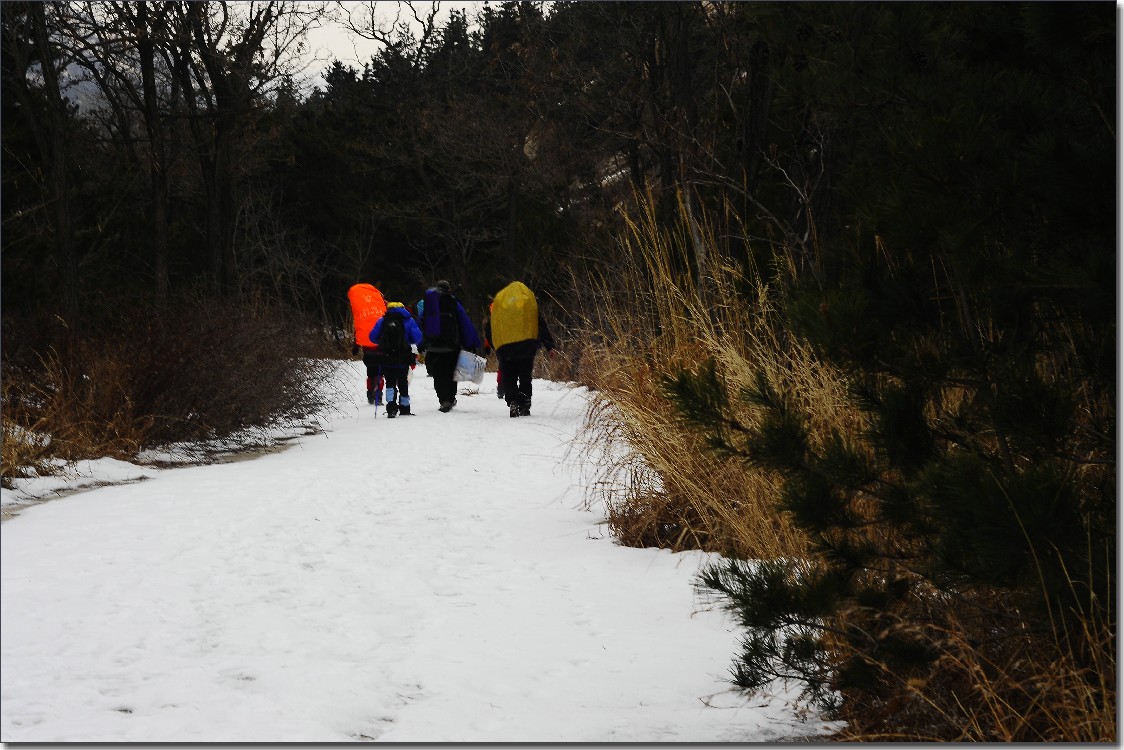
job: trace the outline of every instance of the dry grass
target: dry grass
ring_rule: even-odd
[[[134,308],[100,319],[92,317],[73,329],[57,320],[5,320],[2,390],[2,474],[5,484],[15,477],[48,472],[63,462],[106,456],[129,460],[143,449],[173,442],[231,436],[240,431],[266,428],[282,420],[297,420],[318,410],[324,396],[318,388],[325,374],[324,353],[313,334],[278,310],[257,304],[228,305],[190,301],[172,310],[138,310]]]
[[[0,452],[0,477],[7,488],[9,478],[47,474],[51,471],[52,448],[50,444],[49,425],[52,420],[46,415],[32,414],[21,402],[25,394],[32,395],[33,389],[27,385],[27,378],[16,376],[8,369],[0,380],[0,398],[3,404],[3,412],[0,416],[0,433],[2,437],[2,448]],[[13,410],[24,410],[22,415],[13,414]]]
[[[933,595],[924,614],[929,621],[924,636],[940,653],[936,663],[923,675],[898,675],[884,665],[878,665],[888,689],[881,700],[868,694],[848,696],[844,717],[849,724],[838,738],[845,741],[892,742],[906,741],[1115,743],[1117,734],[1115,627],[1100,610],[1083,612],[1081,633],[1038,633],[1006,618],[1001,626],[994,612],[1017,613],[1017,607],[1000,592],[986,591],[958,601]]]
[[[610,458],[594,487],[606,496],[611,530],[625,545],[659,545],[674,549],[699,548],[745,558],[768,558],[806,553],[807,541],[777,510],[778,479],[707,451],[700,436],[683,428],[674,407],[663,395],[659,378],[715,358],[732,403],[739,403],[739,392],[763,373],[773,388],[790,395],[807,416],[815,434],[824,437],[832,427],[852,434],[861,427],[858,415],[846,405],[844,381],[831,368],[818,361],[809,348],[784,336],[766,286],[753,280],[759,275],[731,260],[714,256],[710,271],[700,283],[693,259],[685,256],[694,241],[688,226],[671,235],[659,229],[649,201],[638,219],[629,221],[626,238],[612,273],[596,274],[575,282],[584,345],[575,358],[580,380],[598,393],[586,420],[586,442]],[[744,424],[755,425],[756,413],[742,403],[738,417]],[[721,244],[702,228],[696,236],[713,252]]]
[[[39,357],[39,366],[31,370],[6,369],[4,381],[5,469],[20,463],[20,454],[26,454],[29,443],[39,445],[39,452],[26,457],[41,461],[48,456],[68,461],[103,456],[126,458],[134,455],[146,441],[154,421],[152,415],[140,415],[129,391],[128,359],[119,346],[104,342],[77,342],[77,355],[86,365],[80,373],[74,370],[57,350],[50,349]]]

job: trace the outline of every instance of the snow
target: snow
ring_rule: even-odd
[[[727,614],[701,606],[693,578],[708,555],[621,547],[604,531],[601,508],[583,509],[589,467],[571,446],[581,427],[588,395],[582,388],[536,380],[533,416],[511,420],[489,374],[480,387],[463,383],[455,410],[441,415],[430,381],[419,367],[412,386],[416,416],[391,419],[365,402],[362,363],[341,361],[335,373],[349,400],[326,418],[323,431],[294,438],[289,448],[248,460],[162,469],[107,460],[84,463],[66,482],[92,488],[58,498],[59,478],[26,479],[0,497],[12,516],[0,526],[0,728],[3,742],[577,742],[757,742],[821,736],[835,727],[790,707],[797,686],[778,685],[771,696],[746,696],[727,682],[740,634]]]

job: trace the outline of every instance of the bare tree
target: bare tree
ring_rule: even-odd
[[[74,52],[74,59],[98,85],[128,152],[146,164],[149,176],[151,255],[154,293],[159,301],[167,299],[169,288],[168,252],[169,174],[168,122],[179,94],[169,77],[169,5],[155,2],[89,2],[70,4],[68,15],[60,20],[60,29]],[[142,157],[137,154],[132,133],[137,118],[143,124],[147,145]]]
[[[64,44],[72,61],[83,68],[100,89],[112,125],[120,134],[127,153],[148,167],[153,274],[156,297],[165,299],[169,289],[168,238],[172,126],[186,120],[201,176],[205,208],[206,266],[212,294],[235,291],[234,228],[238,206],[237,187],[240,166],[255,117],[279,83],[299,67],[309,29],[327,14],[325,4],[295,2],[131,2],[113,1],[58,4],[52,30],[43,34]],[[44,7],[29,3],[31,20],[44,17]],[[144,131],[141,151],[133,131]],[[57,87],[57,81],[47,78],[46,85]]]
[[[13,89],[24,113],[29,119],[43,163],[41,184],[53,237],[53,247],[57,269],[56,281],[62,313],[67,316],[77,310],[77,256],[71,211],[73,189],[70,144],[71,111],[60,81],[69,62],[52,33],[57,15],[63,9],[59,3],[28,2],[24,3],[4,3],[3,44],[13,63]]]
[[[393,3],[394,13],[392,18],[388,13],[391,3],[368,0],[361,3],[336,1],[336,6],[341,12],[341,18],[346,29],[362,38],[378,42],[406,58],[413,72],[420,73],[428,56],[438,42],[440,28],[437,20],[440,13],[441,2],[416,3],[409,0]]]
[[[176,2],[168,11],[174,30],[172,52],[173,73],[183,95],[202,173],[206,203],[207,258],[211,292],[216,295],[235,291],[234,232],[237,210],[236,184],[240,168],[240,147],[246,140],[259,107],[278,84],[298,67],[298,56],[303,52],[308,30],[318,24],[327,11],[325,5],[296,2]]]

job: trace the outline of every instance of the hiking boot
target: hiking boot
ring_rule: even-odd
[[[502,387],[497,387],[497,389],[496,393],[498,398],[502,400],[505,398],[504,389],[503,391]]]
[[[390,402],[386,404],[386,412],[388,418],[393,418],[397,416],[399,409],[399,405],[395,402]]]
[[[530,404],[528,401],[527,403],[521,404],[518,408],[519,412],[519,416],[530,416]]]
[[[443,413],[449,412],[453,408],[454,402],[452,401],[441,401],[440,404],[439,411]]]
[[[373,390],[367,390],[367,400],[368,404],[375,404],[375,394]]]
[[[520,416],[519,406],[515,404],[509,404],[509,417],[514,418]]]
[[[399,414],[403,416],[411,416],[412,414],[410,405],[403,405],[399,407]]]

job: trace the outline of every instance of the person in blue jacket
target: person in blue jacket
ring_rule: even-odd
[[[416,353],[412,347],[419,345],[423,339],[422,332],[406,307],[400,302],[388,302],[386,314],[375,324],[368,337],[377,348],[375,355],[385,377],[385,397],[387,418],[394,418],[399,414],[412,415],[409,391],[409,369],[415,365]]]
[[[434,387],[440,404],[439,411],[447,414],[456,404],[457,384],[453,377],[461,349],[475,352],[481,345],[481,340],[464,308],[453,294],[449,282],[441,280],[425,292],[422,327],[424,337],[422,347],[425,354],[425,365],[428,373],[434,382]]]

